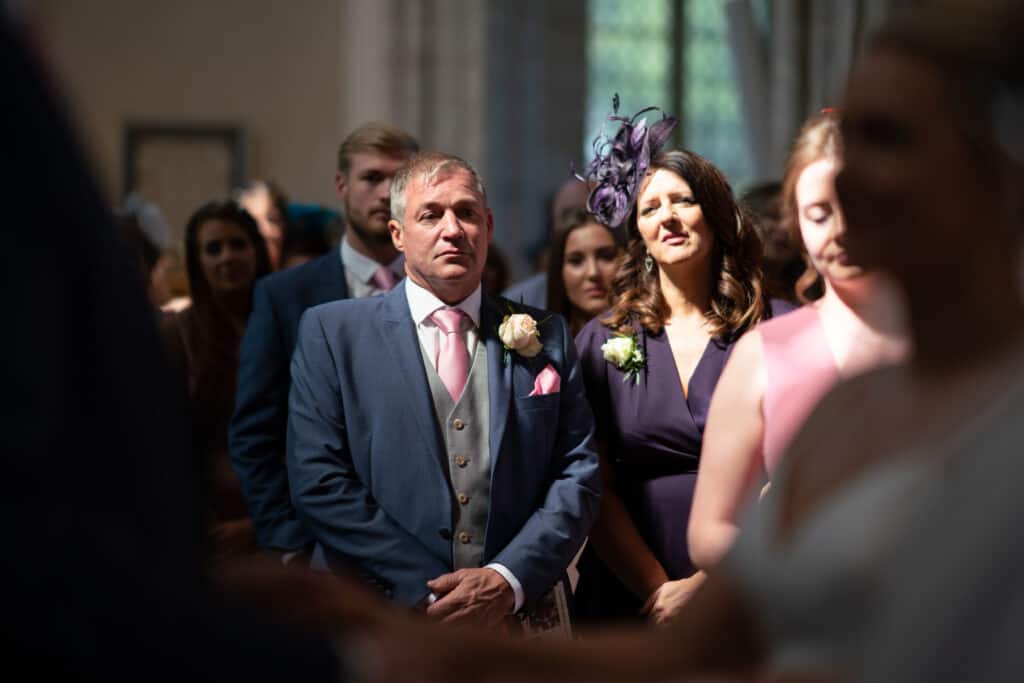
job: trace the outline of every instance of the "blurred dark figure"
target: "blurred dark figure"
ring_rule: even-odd
[[[115,214],[115,222],[120,236],[127,248],[140,277],[140,284],[146,292],[148,298],[155,311],[170,298],[163,276],[167,261],[165,256],[157,245],[152,241],[141,227],[135,213],[119,212]]]
[[[507,262],[504,256],[495,244],[491,244],[488,249],[487,258],[483,272],[482,284],[485,292],[496,297],[501,295],[508,285],[509,273]]]
[[[547,296],[548,310],[563,315],[569,323],[570,332],[574,337],[589,320],[610,308],[612,282],[623,247],[613,230],[598,222],[595,217],[584,209],[576,208],[566,213],[556,230],[551,249],[547,279]]]
[[[281,250],[281,270],[300,265],[324,255],[332,249],[333,245],[331,238],[334,223],[340,218],[336,213],[315,205],[293,204],[288,207],[287,219],[288,227]]]
[[[7,671],[31,670],[33,677],[61,680],[150,681],[337,681],[343,677],[335,645],[324,632],[286,629],[255,607],[228,606],[203,585],[192,536],[192,488],[183,425],[175,411],[170,379],[161,364],[158,331],[135,269],[68,128],[42,78],[41,72],[6,13],[0,10],[0,86],[9,96],[0,125],[0,182],[10,224],[9,245],[17,255],[2,271],[14,322],[5,335],[5,385],[13,396],[6,414],[0,525],[6,549],[0,572],[4,611],[2,633]],[[323,585],[325,603],[340,604],[330,584]],[[38,211],[47,206],[43,225]]]
[[[861,143],[847,157],[836,184],[857,238],[850,247],[897,273],[912,307],[911,323],[918,343],[910,392],[899,386],[886,388],[914,408],[907,423],[915,437],[901,452],[924,452],[938,476],[926,502],[898,555],[886,558],[876,626],[855,680],[875,682],[950,683],[957,681],[1011,682],[1022,679],[1021,649],[1024,608],[1019,582],[1024,568],[1024,479],[1021,468],[1024,443],[1024,297],[1018,287],[1021,251],[1024,233],[1024,2],[999,0],[983,3],[937,0],[880,34],[863,66],[852,73],[844,115],[844,135]],[[871,214],[892,210],[891,221],[870,223]]]
[[[503,296],[511,300],[542,309],[547,308],[549,250],[556,230],[576,210],[585,209],[591,186],[573,176],[562,183],[545,202],[549,209],[549,219],[545,229],[543,242],[531,248],[530,257],[536,273],[514,284],[504,291]]]
[[[800,236],[789,231],[782,220],[781,183],[773,181],[756,185],[745,192],[740,198],[741,205],[754,218],[754,225],[764,246],[762,266],[767,290],[771,297],[799,304],[801,299],[797,294],[799,281],[809,266],[802,252]],[[808,292],[808,300],[813,300],[821,296],[820,283],[807,283],[813,286]]]
[[[325,235],[315,231],[309,231],[301,229],[290,229],[286,236],[282,247],[281,258],[281,270],[291,268],[313,260],[327,253],[332,248]]]
[[[546,232],[547,239],[544,249],[538,250],[534,257],[534,264],[537,271],[542,273],[548,270],[549,249],[556,235],[557,230],[573,217],[581,209],[586,209],[586,205],[591,189],[591,185],[575,177],[571,177],[559,185],[549,200],[550,209],[549,213],[550,219]]]
[[[161,333],[172,365],[185,387],[194,449],[202,475],[206,537],[203,543],[214,560],[256,552],[257,548],[255,536],[237,476],[231,464],[227,448],[227,430],[234,405],[239,349],[251,308],[253,286],[256,279],[270,272],[267,248],[254,219],[233,200],[223,202],[210,202],[195,212],[188,222],[185,233],[185,252],[192,304],[184,310],[166,315],[161,325]]]
[[[269,180],[253,180],[238,190],[235,198],[241,206],[252,215],[259,227],[259,231],[266,243],[269,256],[271,269],[275,271],[284,267],[283,263],[282,252],[288,234],[288,202],[286,196],[279,186]]]

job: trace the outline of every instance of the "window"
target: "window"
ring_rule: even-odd
[[[743,119],[739,83],[735,76],[725,12],[725,3],[719,0],[589,0],[587,35],[587,89],[584,150],[585,162],[591,159],[593,142],[610,111],[613,93],[619,93],[621,102],[620,113],[629,115],[646,106],[656,105],[681,119],[672,144],[686,147],[708,158],[724,171],[738,194],[753,180],[753,166],[747,134]]]

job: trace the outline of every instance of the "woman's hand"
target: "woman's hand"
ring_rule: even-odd
[[[702,571],[692,576],[684,579],[664,582],[651,594],[640,613],[646,615],[657,625],[665,625],[674,619],[703,581],[706,576]]]

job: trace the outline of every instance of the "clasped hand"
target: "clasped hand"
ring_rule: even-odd
[[[665,625],[673,620],[703,581],[704,576],[703,572],[699,572],[691,577],[663,583],[650,595],[640,613],[646,615],[657,625]]]
[[[448,623],[471,622],[494,626],[500,625],[506,617],[512,613],[515,599],[512,587],[500,574],[492,569],[482,568],[478,569],[462,569],[441,576],[427,583],[427,587],[439,598],[427,608],[426,613],[429,617]]]

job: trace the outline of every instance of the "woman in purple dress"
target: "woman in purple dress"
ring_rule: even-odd
[[[580,574],[575,601],[579,619],[623,619],[645,614],[658,623],[674,615],[700,582],[686,548],[686,531],[709,401],[732,345],[741,333],[771,314],[759,266],[760,244],[753,227],[737,206],[726,178],[712,163],[689,151],[669,151],[655,155],[642,177],[637,178],[635,202],[627,221],[628,251],[613,283],[613,309],[589,322],[576,338],[589,399],[595,413],[606,487],[599,516],[578,566]]]

